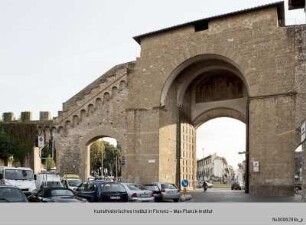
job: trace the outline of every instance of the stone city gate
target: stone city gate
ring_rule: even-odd
[[[275,3],[265,6],[200,20],[138,36],[134,38],[141,46],[141,55],[136,61],[116,66],[63,104],[63,110],[54,122],[57,129],[55,134],[56,141],[58,169],[62,172],[75,172],[86,178],[89,174],[89,157],[88,144],[101,137],[113,137],[121,144],[127,162],[122,169],[124,181],[139,182],[166,181],[178,183],[184,177],[194,182],[196,173],[195,130],[201,124],[213,118],[224,116],[235,118],[245,123],[247,127],[247,166],[249,192],[253,194],[284,195],[293,195],[294,175],[294,150],[297,144],[298,131],[296,129],[302,121],[305,114],[305,35],[305,25],[284,27],[284,3]],[[253,171],[253,162],[259,163],[259,171]]]

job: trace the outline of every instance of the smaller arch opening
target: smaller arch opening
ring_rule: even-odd
[[[75,126],[79,124],[79,117],[76,115],[74,115],[73,118],[73,126]]]
[[[105,92],[103,96],[103,100],[105,101],[109,101],[110,99],[110,93],[109,92]]]
[[[95,109],[93,104],[89,104],[88,107],[88,113],[91,114],[94,112],[94,108]]]
[[[84,109],[82,109],[80,113],[81,120],[84,120],[86,116],[86,110]]]
[[[88,141],[88,149],[89,161],[88,174],[93,177],[98,178],[113,180],[121,180],[121,146],[117,140],[113,138],[104,136],[98,136]]]
[[[301,194],[302,188],[303,170],[304,161],[303,158],[303,154],[302,145],[299,145],[295,150],[295,168],[294,177],[295,193],[297,194]]]
[[[96,107],[99,108],[103,107],[102,106],[102,99],[101,98],[97,98],[95,102],[96,103]]]

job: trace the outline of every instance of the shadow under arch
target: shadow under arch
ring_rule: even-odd
[[[184,76],[184,81],[178,88],[177,101],[178,105],[181,105],[183,100],[184,94],[191,83],[200,75],[207,72],[216,70],[220,70],[228,71],[234,74],[241,79],[246,89],[247,95],[249,95],[249,86],[247,81],[239,65],[229,58],[221,55],[215,54],[202,54],[204,55],[199,55],[186,60],[173,70],[164,84],[162,90],[160,100],[160,105],[165,106],[167,95],[171,86],[179,76]],[[188,76],[183,73],[187,73],[187,69],[191,69],[188,72]]]
[[[202,113],[201,115],[196,118],[192,122],[194,125],[195,129],[199,128],[201,125],[210,120],[218,118],[225,117],[232,118],[240,121],[246,124],[247,122],[247,118],[245,114],[234,109],[228,108],[215,108],[217,109],[212,109]]]

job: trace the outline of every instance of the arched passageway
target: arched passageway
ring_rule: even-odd
[[[195,183],[196,177],[196,138],[195,131],[197,127],[209,120],[220,117],[229,117],[237,119],[247,124],[248,118],[248,89],[243,76],[239,69],[228,59],[219,55],[202,55],[188,60],[180,66],[171,74],[164,87],[161,97],[161,102],[167,112],[172,111],[174,116],[173,121],[169,120],[160,128],[160,139],[162,139],[172,131],[177,133],[176,139],[172,146],[176,146],[176,152],[172,155],[176,160],[176,165],[173,165],[175,177],[171,177],[180,185],[180,180],[187,179]],[[161,116],[164,116],[163,121],[169,119],[168,115],[162,113]],[[164,177],[167,179],[169,172],[168,170]],[[176,127],[169,124],[175,122]]]

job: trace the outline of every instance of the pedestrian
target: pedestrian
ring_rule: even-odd
[[[206,191],[208,186],[205,180],[203,182],[203,189],[205,193]]]
[[[5,182],[3,178],[3,174],[0,174],[0,185],[5,185]]]

